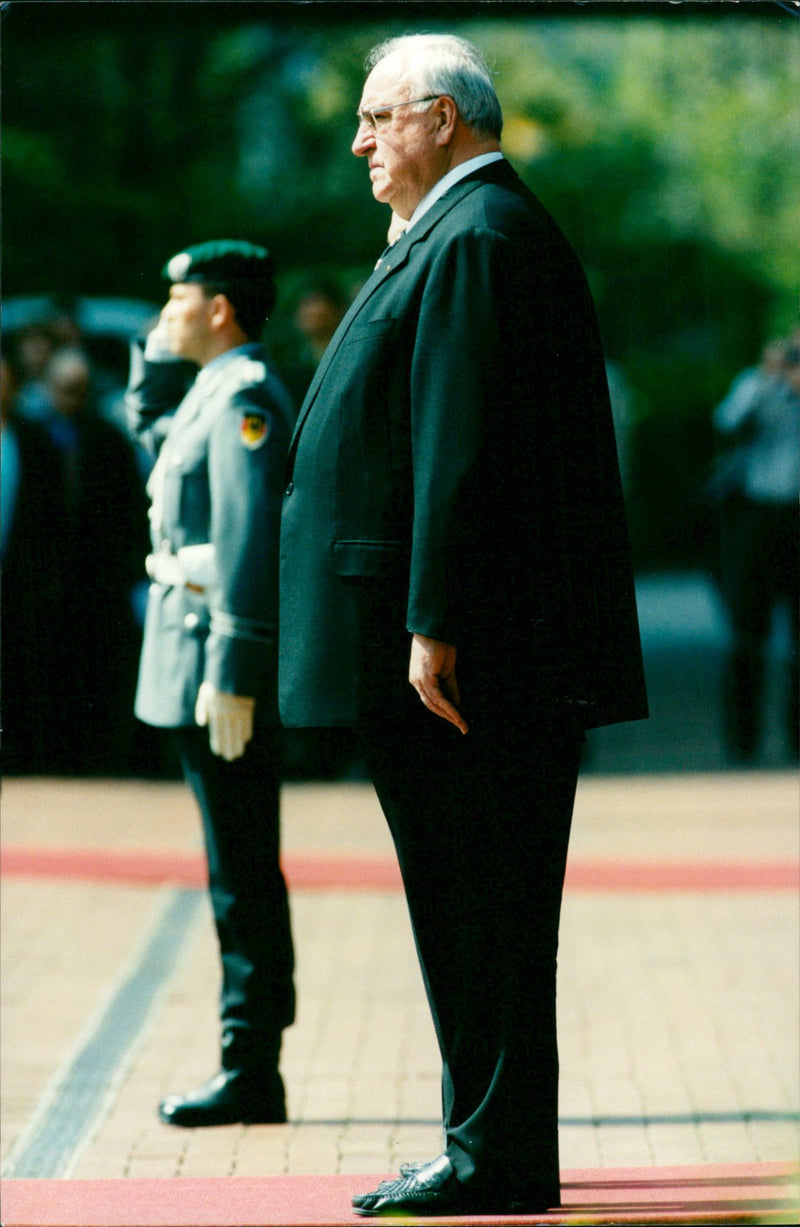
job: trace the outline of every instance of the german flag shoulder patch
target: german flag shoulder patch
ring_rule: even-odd
[[[240,437],[243,444],[248,450],[256,450],[260,448],[266,443],[269,432],[269,425],[266,417],[258,413],[248,411],[243,414],[240,426]]]

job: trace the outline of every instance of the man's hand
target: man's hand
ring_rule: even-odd
[[[454,646],[415,633],[412,638],[409,671],[409,681],[417,691],[422,701],[431,712],[451,723],[465,735],[469,728],[458,710],[460,699],[455,671],[457,650]]]
[[[150,332],[147,337],[144,352],[145,359],[153,362],[176,361],[176,356],[171,349],[166,325],[162,311],[157,324]]]
[[[200,687],[195,712],[197,725],[209,727],[210,745],[213,752],[230,762],[242,756],[252,736],[255,699],[226,693],[218,690],[209,682],[203,682]]]

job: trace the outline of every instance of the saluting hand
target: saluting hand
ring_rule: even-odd
[[[457,651],[455,646],[415,633],[412,637],[409,672],[409,681],[417,691],[422,701],[431,712],[451,723],[465,735],[469,728],[458,710],[460,698],[455,670]]]

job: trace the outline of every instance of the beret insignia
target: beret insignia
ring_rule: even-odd
[[[245,412],[240,425],[240,437],[243,444],[248,450],[256,450],[266,443],[268,435],[268,424],[265,417],[257,413]]]
[[[192,257],[190,252],[181,252],[172,258],[167,265],[166,272],[169,279],[174,283],[180,283],[188,273],[192,265]]]

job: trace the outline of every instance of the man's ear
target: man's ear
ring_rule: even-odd
[[[432,108],[436,122],[435,133],[437,144],[448,145],[453,138],[459,118],[458,110],[453,99],[447,95],[442,95],[437,99]]]
[[[235,314],[233,306],[225,295],[221,293],[214,295],[211,301],[211,306],[210,321],[212,328],[219,329],[226,327],[235,319]]]

